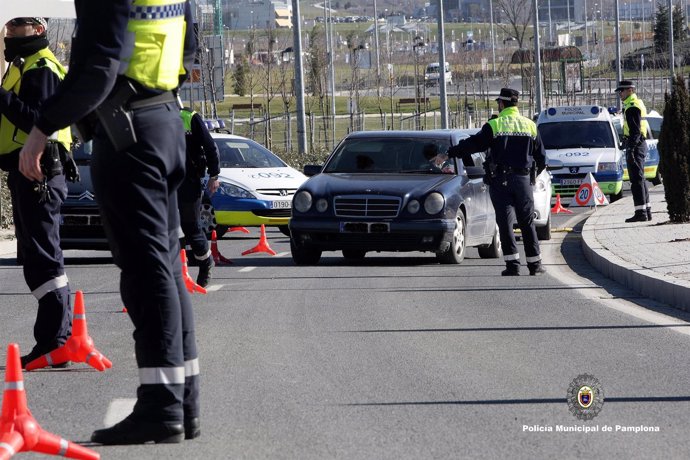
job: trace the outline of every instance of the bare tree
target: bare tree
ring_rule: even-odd
[[[524,48],[524,42],[527,29],[531,27],[533,11],[531,0],[497,0],[496,4],[501,12],[504,21],[497,24],[507,35],[515,37],[520,48]]]

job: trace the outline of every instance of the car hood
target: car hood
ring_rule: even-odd
[[[611,153],[614,148],[575,148],[573,149],[553,149],[546,150],[546,154],[547,160],[557,160],[568,166],[576,166],[597,165],[601,162],[615,162],[618,158],[612,157]]]
[[[296,189],[308,178],[300,172],[290,167],[282,167],[278,168],[220,168],[219,180],[225,182],[240,186],[244,188],[253,190],[264,189]]]
[[[372,174],[338,173],[326,174],[322,173],[311,178],[305,185],[312,193],[322,195],[360,194],[370,194],[404,196],[408,194],[418,196],[422,195],[441,186],[457,177],[456,175],[446,174],[390,174],[380,175]]]

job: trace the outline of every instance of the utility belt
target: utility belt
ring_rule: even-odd
[[[115,152],[121,152],[136,144],[137,140],[133,125],[133,111],[168,103],[176,103],[181,108],[176,94],[170,91],[151,97],[142,96],[130,80],[123,78],[117,82],[109,97],[91,113],[77,123],[76,125],[83,142],[91,140],[97,125],[100,124],[111,142]]]
[[[509,166],[498,164],[495,167],[495,175],[508,175],[512,174],[519,175],[530,175],[531,168],[516,168]]]

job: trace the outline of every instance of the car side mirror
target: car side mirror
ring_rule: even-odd
[[[477,179],[481,178],[485,176],[485,171],[483,167],[477,166],[466,166],[465,169],[467,175],[469,179]]]
[[[322,169],[322,165],[305,165],[303,170],[305,176],[310,177],[314,176],[320,173]]]

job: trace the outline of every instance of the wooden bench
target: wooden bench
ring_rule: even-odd
[[[415,104],[415,108],[417,103],[417,99],[415,98],[402,98],[398,101],[397,106],[398,112],[400,112],[400,107],[403,105]],[[429,101],[429,97],[425,98],[421,97],[418,99],[420,106],[420,107],[424,108],[428,107]]]

